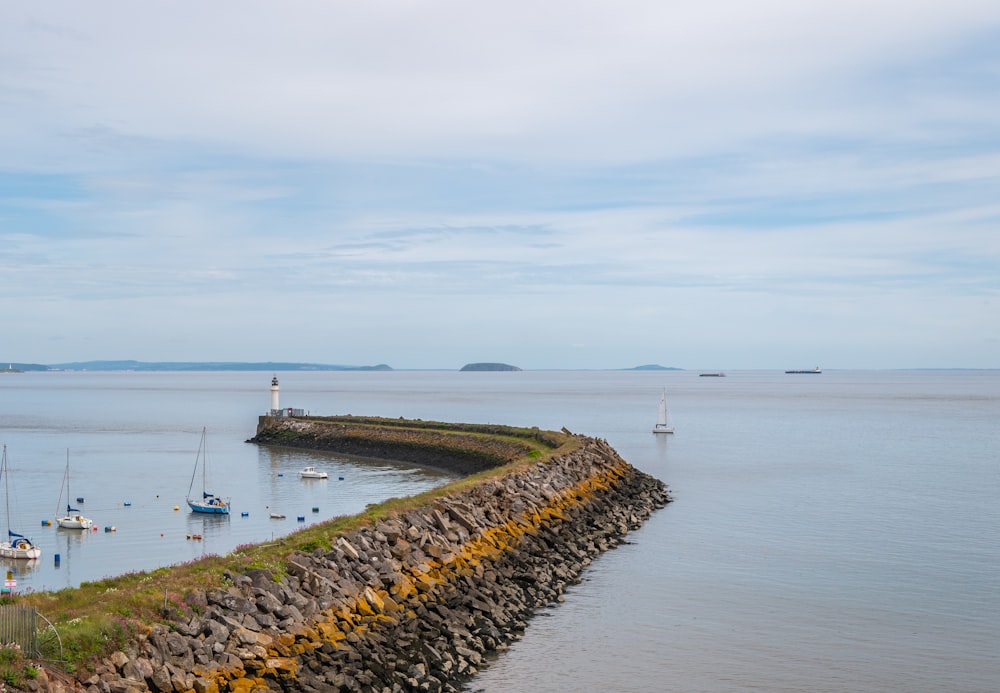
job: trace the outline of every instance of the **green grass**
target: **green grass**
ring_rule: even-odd
[[[17,644],[0,644],[0,682],[5,686],[20,688],[26,687],[27,682],[36,678],[38,674],[38,667],[25,657]]]

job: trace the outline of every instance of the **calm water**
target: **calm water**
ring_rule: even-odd
[[[668,482],[677,498],[620,547],[598,559],[563,603],[534,619],[525,635],[470,684],[469,691],[998,691],[1000,681],[1000,372],[826,372],[819,376],[731,371],[726,378],[700,378],[694,372],[342,373],[281,373],[282,404],[324,414],[345,413],[562,428],[605,438],[633,465]],[[9,446],[12,522],[42,544],[44,555],[31,570],[17,567],[18,588],[53,589],[124,571],[184,561],[295,530],[301,514],[307,522],[360,510],[368,503],[421,490],[445,480],[431,471],[297,451],[272,452],[246,443],[269,400],[270,373],[28,373],[0,376],[0,440]],[[212,490],[232,495],[236,514],[220,523],[193,516],[183,506],[202,425],[208,428]],[[72,492],[102,531],[84,535],[39,525],[55,512],[68,447],[72,469]],[[666,387],[676,435],[652,436],[657,400]],[[330,480],[302,482],[296,472],[309,463],[329,469]],[[270,508],[287,513],[285,522],[267,519]]]

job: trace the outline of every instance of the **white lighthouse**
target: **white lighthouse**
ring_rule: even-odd
[[[279,385],[277,377],[275,375],[272,379],[270,390],[271,390],[271,415],[279,415],[280,406],[279,403]]]

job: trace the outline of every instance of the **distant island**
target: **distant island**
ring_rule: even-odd
[[[13,373],[64,371],[77,372],[91,371],[96,372],[157,372],[266,371],[395,371],[388,364],[366,365],[346,365],[296,362],[239,362],[227,361],[193,362],[169,361],[148,362],[135,360],[93,360],[87,361],[47,364],[29,363],[10,363],[5,367],[0,367],[0,374]],[[512,372],[523,371],[521,367],[499,362],[474,362],[462,366],[459,372]],[[654,364],[648,364],[628,368],[608,369],[624,371],[680,371],[685,369]]]
[[[521,371],[522,369],[512,365],[501,363],[471,363],[464,366],[459,370],[463,372],[468,371]]]
[[[393,371],[391,367],[385,364],[370,366],[357,366],[285,362],[144,362],[132,360],[99,360],[54,364],[11,364],[10,368],[22,371],[139,371],[143,372],[164,371]]]

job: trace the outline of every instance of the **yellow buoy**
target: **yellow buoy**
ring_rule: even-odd
[[[175,510],[173,511],[177,511],[179,510],[179,506],[177,505],[175,505],[173,509]]]

